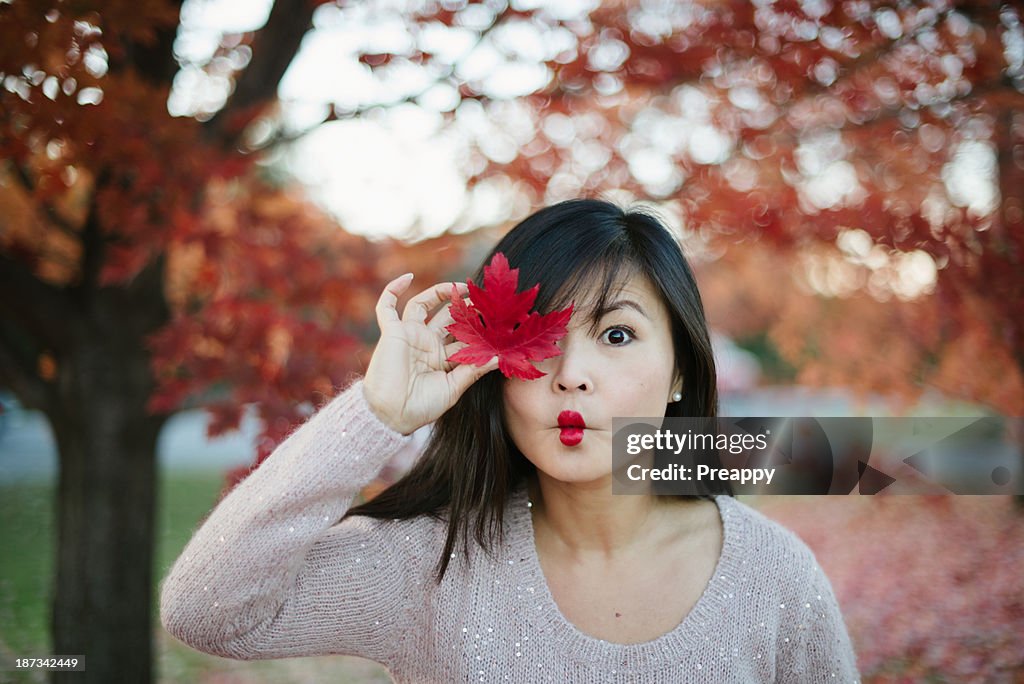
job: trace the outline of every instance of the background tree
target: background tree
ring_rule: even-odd
[[[245,137],[251,121],[274,113],[277,85],[311,23],[314,2],[278,2],[261,31],[230,38],[234,88],[225,105],[204,121],[170,116],[166,102],[178,65],[172,46],[178,27],[180,2],[0,3],[0,372],[0,384],[10,387],[26,407],[43,410],[53,427],[59,451],[58,533],[52,621],[54,653],[86,655],[87,672],[54,673],[54,680],[150,682],[156,437],[168,414],[183,406],[208,406],[214,415],[211,435],[237,427],[244,403],[257,402],[264,425],[258,456],[262,458],[318,403],[364,366],[360,354],[373,330],[372,307],[380,284],[402,267],[414,267],[425,280],[434,277],[456,257],[449,239],[402,249],[349,236],[298,194],[274,181]]]

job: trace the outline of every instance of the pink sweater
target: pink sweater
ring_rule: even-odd
[[[169,633],[195,649],[234,659],[261,659],[334,654],[358,655],[384,664],[396,682],[436,683],[469,682],[857,682],[856,658],[831,586],[809,549],[795,535],[731,496],[716,497],[724,528],[723,549],[712,579],[690,614],[673,630],[649,642],[623,645],[582,634],[561,614],[549,591],[536,554],[525,487],[518,488],[506,517],[506,542],[492,558],[473,546],[468,562],[457,552],[440,586],[432,575],[444,537],[444,525],[425,516],[404,522],[355,516],[335,525],[356,495],[408,440],[381,423],[367,407],[359,381],[315,413],[254,472],[219,503],[185,548],[161,587],[161,621]]]

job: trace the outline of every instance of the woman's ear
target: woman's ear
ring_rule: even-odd
[[[668,401],[669,403],[681,401],[682,397],[683,383],[683,377],[676,371],[674,378]]]

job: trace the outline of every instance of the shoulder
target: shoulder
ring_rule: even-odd
[[[724,516],[731,517],[731,528],[734,533],[731,551],[732,567],[746,588],[746,600],[741,610],[756,623],[768,628],[774,639],[778,677],[783,681],[818,681],[831,676],[840,676],[836,681],[854,681],[858,679],[855,653],[831,584],[810,547],[792,531],[746,504],[731,497],[718,497]]]
[[[442,520],[426,515],[418,515],[407,519],[373,517],[365,515],[351,515],[338,522],[332,529],[336,534],[354,538],[370,538],[387,543],[394,543],[401,547],[433,546],[438,535],[444,532],[445,524]]]
[[[817,567],[817,560],[812,550],[796,533],[740,500],[730,496],[723,496],[716,497],[724,518],[732,517],[732,524],[726,523],[735,536],[734,542],[741,548],[736,548],[748,563],[752,562],[770,569],[783,567],[791,570],[797,567],[805,567],[808,572]]]
[[[723,496],[717,498],[721,508],[726,527],[726,538],[723,548],[723,557],[729,557],[728,565],[760,591],[761,597],[773,604],[807,603],[807,595],[829,597],[833,595],[830,583],[812,549],[794,532],[738,499]]]
[[[445,526],[443,522],[425,515],[404,519],[378,518],[362,515],[354,515],[345,518],[330,528],[319,546],[320,554],[334,561],[346,560],[362,565],[364,570],[389,573],[394,580],[412,581],[416,586],[429,586],[429,582],[443,545]]]

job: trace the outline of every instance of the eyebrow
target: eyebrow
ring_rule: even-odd
[[[621,309],[628,308],[633,309],[643,316],[649,319],[649,317],[641,306],[633,300],[623,299],[609,303],[596,312],[596,319],[599,320],[608,314]]]

